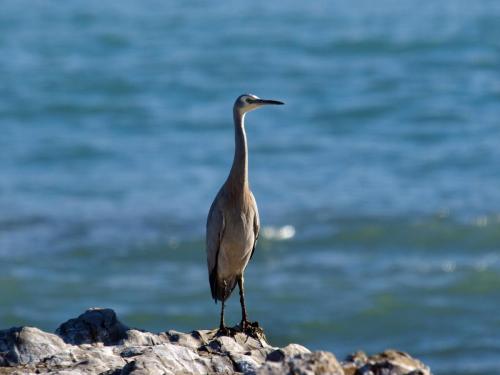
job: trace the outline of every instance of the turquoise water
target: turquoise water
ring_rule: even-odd
[[[208,3],[197,1],[116,1],[54,2],[6,0],[0,6],[0,327],[35,325],[50,330],[91,306],[113,307],[127,324],[151,330],[210,328],[217,326],[219,307],[210,298],[204,251],[204,223],[211,201],[229,171],[233,149],[231,106],[236,96],[244,92],[285,101],[287,106],[252,112],[247,118],[251,184],[259,206],[264,232],[246,276],[249,314],[264,326],[272,344],[296,343],[333,351],[340,357],[359,349],[374,352],[390,347],[408,351],[430,365],[437,374],[498,374],[500,343],[500,122],[500,3],[493,1],[377,1],[316,1]],[[238,300],[230,299],[228,321],[239,321]]]

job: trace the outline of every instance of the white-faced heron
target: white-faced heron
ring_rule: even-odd
[[[247,318],[244,296],[244,284],[243,273],[254,252],[259,233],[259,215],[255,199],[249,187],[248,174],[248,157],[247,144],[244,123],[245,114],[264,105],[272,105],[285,104],[279,101],[261,99],[249,93],[238,97],[234,104],[233,110],[235,134],[235,152],[232,166],[228,177],[220,189],[210,208],[207,220],[206,231],[206,246],[209,277],[212,296],[217,303],[219,299],[222,303],[219,332],[224,333],[228,332],[224,324],[224,303],[238,283],[242,313],[241,329],[245,332],[252,327]]]

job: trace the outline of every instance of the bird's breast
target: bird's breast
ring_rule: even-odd
[[[218,274],[221,279],[229,279],[243,273],[250,258],[255,240],[253,229],[253,222],[247,217],[243,215],[236,215],[226,219],[224,234],[222,238],[218,261]]]
[[[253,216],[243,213],[234,213],[226,216],[225,219],[225,227],[223,239],[223,243],[224,247],[228,247],[236,250],[245,251],[248,247],[252,248],[254,240],[253,223]]]

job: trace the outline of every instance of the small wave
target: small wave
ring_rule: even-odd
[[[274,240],[286,240],[290,239],[294,237],[296,232],[294,227],[291,225],[284,225],[286,226],[278,227],[267,227],[262,230],[263,237],[267,239]]]
[[[488,216],[484,215],[483,215],[475,218],[474,217],[473,223],[475,226],[480,227],[486,227],[492,220]]]
[[[456,263],[456,262],[449,260],[443,263],[441,268],[442,268],[443,271],[447,273],[451,273],[455,271],[457,266]]]

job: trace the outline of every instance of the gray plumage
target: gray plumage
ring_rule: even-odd
[[[243,274],[247,265],[253,254],[259,234],[260,223],[257,205],[254,197],[249,187],[248,174],[248,156],[246,136],[244,125],[245,113],[267,104],[283,104],[282,102],[271,100],[264,100],[250,94],[238,96],[233,108],[235,139],[235,152],[232,166],[228,177],[220,189],[210,208],[207,220],[206,239],[207,261],[210,285],[213,299],[222,301],[222,306],[220,328],[224,330],[224,302],[230,295],[238,282],[240,290],[240,299],[242,310],[242,329],[248,324],[244,300],[243,281]]]

